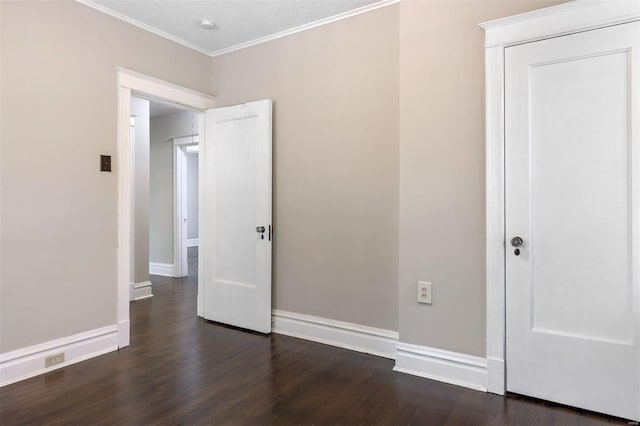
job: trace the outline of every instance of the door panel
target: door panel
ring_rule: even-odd
[[[628,52],[624,51],[530,66],[532,128],[535,133],[530,153],[531,227],[530,234],[533,299],[532,327],[537,331],[624,342],[629,342],[631,327],[631,302],[629,227],[629,153],[627,101],[628,97],[627,58]],[[600,291],[604,282],[607,291]]]
[[[518,256],[507,240],[507,390],[628,418],[640,418],[640,382],[638,253],[638,214],[639,187],[638,90],[640,68],[632,52],[640,46],[640,23],[632,23],[513,47],[505,49],[506,233],[508,239],[519,235],[525,241]]]
[[[204,169],[203,213],[199,243],[202,251],[200,259],[203,264],[204,318],[265,333],[271,332],[271,183],[272,105],[270,99],[231,107],[215,109],[205,112],[205,140],[200,155],[204,157]],[[265,232],[258,232],[258,227],[264,227]]]

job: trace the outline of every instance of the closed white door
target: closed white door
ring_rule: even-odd
[[[271,326],[272,172],[272,103],[269,99],[241,105],[205,111],[204,136],[200,144],[201,206],[199,248],[200,275],[204,318],[222,323],[270,334]]]
[[[640,23],[636,22],[507,48],[505,54],[505,140],[506,220],[507,390],[514,392],[630,419],[640,419],[640,65]]]

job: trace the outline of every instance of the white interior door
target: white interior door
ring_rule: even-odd
[[[205,112],[204,135],[200,142],[201,207],[199,245],[200,280],[203,293],[203,316],[207,319],[269,334],[271,327],[272,171],[272,103],[269,99],[241,105],[210,110]]]
[[[640,23],[636,22],[507,48],[505,52],[506,224],[507,390],[630,419],[640,419],[640,208],[640,65]],[[514,236],[523,238],[522,247],[514,247],[511,240]]]

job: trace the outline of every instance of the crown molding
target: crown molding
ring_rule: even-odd
[[[358,8],[322,19],[305,24],[286,30],[245,42],[226,48],[210,52],[210,56],[214,57],[237,51],[243,49],[298,33],[345,19],[376,10],[388,6],[399,3],[401,0],[383,0]]]
[[[208,56],[211,56],[211,52],[187,41],[146,24],[99,4],[92,0],[74,0],[77,2],[98,11],[142,29],[169,40]]]
[[[635,0],[574,0],[562,4],[490,21],[479,24],[485,31],[485,44],[487,48],[497,46],[507,46],[525,43],[597,28],[640,20],[640,2]]]
[[[113,10],[101,5],[92,0],[74,0],[79,3],[159,36],[211,57],[214,57],[233,52],[301,32],[372,11],[398,3],[401,0],[383,0],[358,8],[325,18],[252,40],[234,45],[226,48],[213,51],[205,49],[185,40],[170,34]]]

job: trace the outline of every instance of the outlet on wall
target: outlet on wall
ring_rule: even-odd
[[[432,285],[430,282],[418,281],[417,284],[417,302],[425,304],[432,304]]]
[[[65,359],[65,355],[64,352],[62,353],[52,354],[46,357],[45,360],[45,368],[51,367],[55,365],[63,363]]]

